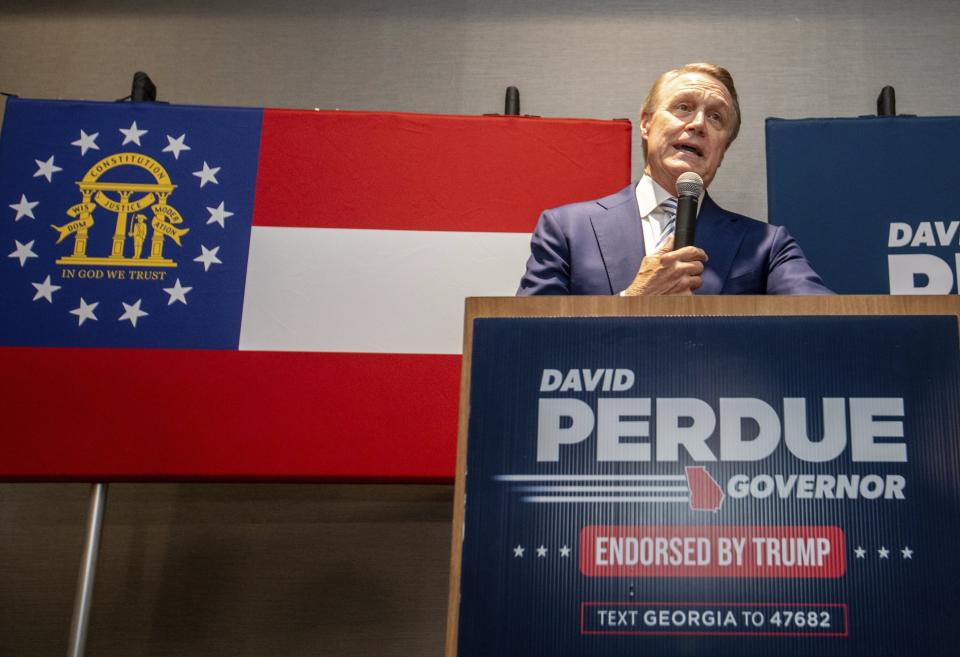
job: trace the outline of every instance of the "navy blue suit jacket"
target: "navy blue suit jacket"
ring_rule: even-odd
[[[531,253],[517,295],[617,295],[633,281],[645,253],[644,240],[634,183],[617,193],[595,201],[576,203],[545,211],[540,218],[531,240]],[[706,194],[698,216],[695,244],[709,255],[697,294],[832,294],[805,258],[800,248],[784,227],[771,225],[723,210]]]

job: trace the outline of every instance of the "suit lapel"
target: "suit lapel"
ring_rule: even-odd
[[[633,280],[638,270],[645,251],[641,220],[636,200],[635,185],[632,184],[619,193],[598,201],[599,208],[591,214],[590,219],[597,241],[608,279],[611,294],[617,294],[628,286]]]
[[[706,252],[709,258],[702,279],[702,286],[696,292],[700,294],[719,294],[729,273],[744,236],[744,229],[736,216],[726,212],[714,203],[709,195],[705,195],[703,204],[698,217],[695,244]]]

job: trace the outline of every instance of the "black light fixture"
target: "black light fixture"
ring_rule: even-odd
[[[882,89],[877,99],[877,116],[896,116],[896,110],[895,91],[893,87],[888,85]]]
[[[134,75],[132,85],[130,100],[134,102],[155,102],[157,98],[157,90],[156,86],[145,72],[141,71],[137,71]]]

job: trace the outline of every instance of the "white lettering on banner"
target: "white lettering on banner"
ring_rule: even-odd
[[[903,398],[825,398],[819,401],[823,409],[823,429],[820,441],[811,439],[806,420],[807,398],[786,398],[782,400],[783,424],[776,409],[765,401],[754,398],[720,398],[719,403],[719,460],[724,461],[760,461],[772,455],[783,441],[788,451],[804,462],[825,462],[839,457],[849,444],[853,462],[908,462],[902,418],[905,412]],[[583,400],[571,398],[540,398],[538,407],[537,460],[541,462],[560,461],[561,446],[580,445],[596,432],[596,460],[602,462],[679,461],[681,445],[693,461],[717,461],[717,456],[705,442],[714,434],[718,422],[713,408],[703,400],[690,398],[658,398],[654,406],[652,398],[598,398],[596,412]],[[811,482],[809,493],[814,496],[816,488]],[[681,427],[681,419],[692,421]],[[654,407],[657,415],[650,420]]]
[[[553,369],[543,369],[540,390],[542,392],[566,391],[591,392],[596,390],[621,392],[627,390],[633,386],[635,379],[634,371],[627,369],[619,369],[606,368],[597,370],[585,369],[576,369],[570,370],[565,374],[559,370]]]
[[[779,418],[773,408],[761,400],[752,398],[720,398],[720,449],[723,460],[744,461],[757,461],[768,457],[776,448],[780,440],[781,428]],[[753,439],[743,440],[743,426],[745,421],[749,421],[758,427],[757,435]]]
[[[754,537],[750,540],[754,543],[756,562],[756,566],[822,567],[831,551],[830,541],[825,537],[809,538],[794,537],[784,538]]]
[[[704,537],[666,537],[660,536],[628,537],[596,536],[595,541],[595,566],[633,566],[640,565],[645,567],[670,566],[706,566],[711,564],[711,544],[709,539]]]
[[[621,442],[621,438],[649,438],[649,422],[642,420],[624,420],[623,417],[649,417],[651,410],[651,400],[647,398],[600,398],[598,402],[597,443],[597,461],[650,461],[651,444],[644,442]]]
[[[892,248],[948,246],[952,244],[960,228],[960,221],[945,222],[941,221],[924,221],[918,223],[915,231],[910,224],[903,222],[891,222],[888,235],[888,246]]]
[[[702,400],[694,398],[663,398],[657,400],[658,431],[657,435],[658,459],[662,461],[677,461],[679,457],[679,448],[681,444],[695,461],[715,461],[716,457],[705,443],[713,433],[716,426],[716,418],[711,407]],[[680,427],[681,419],[690,420],[689,426]]]
[[[889,254],[888,259],[890,293],[896,295],[906,294],[913,295],[935,295],[950,294],[954,284],[954,273],[949,264],[939,257],[928,254]],[[960,254],[956,254],[957,271],[960,272]]]
[[[946,258],[928,253],[918,253],[896,254],[892,253],[888,256],[888,273],[890,293],[894,295],[932,295],[951,294],[956,280],[960,291],[960,253],[953,254],[953,264]],[[904,222],[890,222],[888,236],[888,248],[905,248],[926,249],[953,245],[957,240],[960,229],[960,221],[925,221],[917,223],[916,228]]]
[[[540,399],[538,411],[537,461],[559,461],[559,445],[579,443],[586,439],[593,430],[595,418],[592,408],[580,399]],[[559,425],[561,419],[569,421],[569,425],[565,427]]]
[[[901,475],[891,474],[884,475],[870,474],[865,475],[855,474],[850,475],[806,474],[775,475],[763,474],[752,477],[744,474],[738,474],[731,477],[727,485],[727,493],[731,498],[738,499],[749,497],[763,499],[773,496],[783,499],[791,498],[802,499],[893,499],[905,500],[906,479]]]
[[[803,460],[810,462],[826,462],[837,458],[843,451],[846,441],[845,429],[846,425],[845,400],[841,398],[823,398],[824,430],[820,441],[811,441],[807,430],[805,398],[784,398],[784,438],[789,451]]]

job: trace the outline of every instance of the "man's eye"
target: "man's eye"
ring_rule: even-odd
[[[688,103],[687,103],[682,102],[677,104],[677,109],[681,111],[689,111],[690,107]]]

